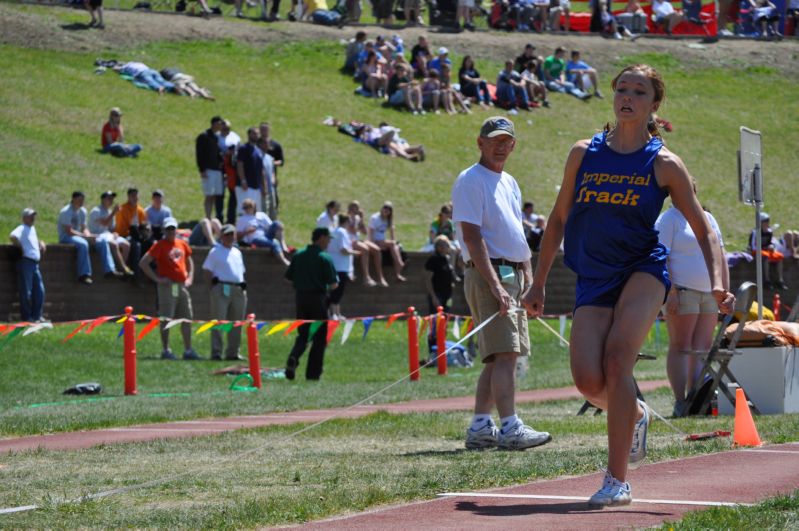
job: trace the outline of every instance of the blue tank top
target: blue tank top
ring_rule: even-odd
[[[668,251],[658,240],[658,234],[654,226],[667,194],[657,183],[654,173],[654,163],[663,144],[660,138],[654,137],[638,151],[627,154],[620,154],[607,147],[605,131],[595,135],[585,153],[576,177],[574,202],[565,226],[565,264],[580,276],[590,278],[608,278],[634,270],[638,267],[661,262],[665,264]]]

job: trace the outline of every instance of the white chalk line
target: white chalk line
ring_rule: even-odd
[[[491,498],[514,499],[554,500],[571,501],[579,501],[588,502],[587,497],[581,496],[545,495],[523,494],[486,493],[474,492],[468,492],[464,493],[454,492],[440,493],[436,496],[443,498]],[[682,500],[647,499],[633,498],[633,503],[641,503],[661,505],[715,506],[724,507],[753,506],[753,504],[737,502],[728,502],[706,501]]]

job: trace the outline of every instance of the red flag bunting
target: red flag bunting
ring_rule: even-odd
[[[160,321],[158,318],[152,318],[150,322],[141,330],[137,338],[136,337],[136,341],[140,341],[154,329],[159,325]]]
[[[287,327],[284,332],[284,336],[286,336],[293,331],[306,322],[307,321],[301,320],[296,320]]]
[[[114,316],[102,316],[93,320],[89,326],[85,330],[85,334],[89,334],[96,328],[102,324],[114,318]]]
[[[82,321],[71,333],[64,338],[62,342],[64,342],[64,343],[68,341],[77,334],[86,326],[91,322],[89,321]]]
[[[400,317],[404,315],[404,313],[396,313],[389,316],[387,321],[386,328],[390,328],[393,323]]]
[[[326,339],[326,342],[328,345],[340,323],[340,321],[336,320],[328,320],[328,327]]]

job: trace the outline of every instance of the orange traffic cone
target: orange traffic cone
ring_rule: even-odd
[[[733,446],[744,446],[748,447],[755,446],[761,446],[762,442],[760,438],[753,420],[744,391],[740,387],[736,389],[736,406],[734,426]]]

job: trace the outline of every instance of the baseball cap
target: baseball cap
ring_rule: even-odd
[[[159,189],[157,189],[152,192],[152,196],[154,196],[163,197],[164,195],[163,191]]]
[[[31,215],[36,215],[37,212],[32,208],[23,208],[21,215],[22,217],[33,216]]]
[[[480,131],[480,136],[486,138],[490,138],[502,135],[508,135],[515,139],[515,130],[513,122],[502,116],[494,116],[485,120],[482,125]]]
[[[178,226],[178,222],[176,218],[172,217],[167,217],[164,221],[164,229],[173,228],[177,228]]]
[[[236,230],[236,228],[231,224],[224,224],[221,228],[221,233],[222,235],[231,234],[235,234]]]
[[[113,115],[123,116],[122,115],[123,113],[119,107],[112,107],[110,110],[110,114]]]
[[[441,55],[448,54],[448,50],[447,48],[442,46],[438,50],[438,55]]]
[[[761,212],[759,216],[761,222],[764,221],[769,221],[770,219],[770,218],[769,214],[765,212]]]
[[[100,197],[102,199],[104,199],[108,197],[116,197],[117,195],[115,192],[108,190],[102,193]]]

